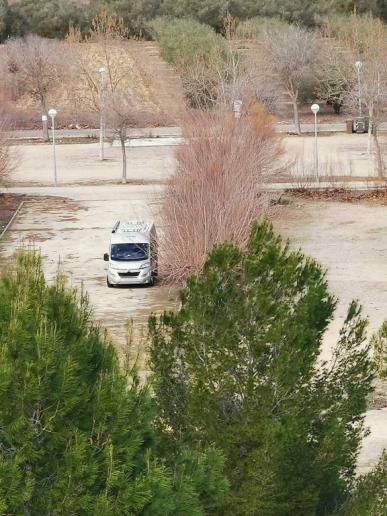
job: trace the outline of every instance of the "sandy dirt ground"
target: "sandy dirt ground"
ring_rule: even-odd
[[[293,246],[302,248],[305,253],[312,256],[327,269],[327,276],[330,287],[339,300],[335,319],[327,336],[327,345],[323,351],[329,355],[330,342],[337,336],[351,299],[358,299],[363,306],[365,315],[369,316],[371,332],[375,331],[387,317],[387,206],[373,202],[349,203],[293,200],[291,206],[287,208],[286,216],[275,224],[282,234],[290,239]]]
[[[85,199],[82,191],[79,199],[76,191],[65,193],[72,198],[57,196],[47,196],[42,199],[26,200],[11,230],[0,247],[3,258],[10,256],[17,248],[32,248],[40,251],[44,259],[46,276],[51,281],[59,267],[68,277],[69,285],[87,290],[94,312],[95,318],[108,329],[111,335],[120,346],[124,345],[126,336],[125,323],[132,318],[139,333],[143,330],[139,326],[145,327],[148,315],[153,311],[159,311],[168,304],[168,300],[172,295],[166,287],[157,286],[153,288],[146,287],[109,289],[106,285],[106,265],[103,259],[103,253],[108,251],[111,230],[116,220],[123,219],[152,220],[158,221],[158,213],[160,193],[158,186],[122,186],[119,195],[116,187],[100,187]]]
[[[101,184],[102,175],[119,178],[118,156],[107,162],[98,162],[98,147],[90,145],[62,145],[57,153],[60,158],[59,177],[63,179],[66,161],[69,185],[56,188],[49,186],[51,167],[49,146],[24,146],[29,157],[24,159],[10,179],[16,185],[8,191],[35,195],[37,200],[26,202],[11,229],[0,242],[0,256],[2,263],[20,246],[33,246],[42,253],[48,278],[52,278],[60,263],[72,286],[83,286],[89,295],[97,320],[107,327],[120,347],[125,343],[125,322],[132,317],[139,333],[143,327],[150,312],[160,310],[175,303],[175,294],[164,287],[111,289],[106,288],[106,271],[102,256],[108,247],[111,227],[117,218],[154,219],[159,226],[159,209],[162,193],[160,178],[165,178],[174,172],[173,149],[157,147],[130,149],[129,167],[137,181],[147,179],[147,184]],[[374,331],[387,316],[387,254],[386,205],[365,202],[353,204],[333,202],[307,201],[303,199],[294,201],[286,210],[286,215],[276,222],[276,227],[285,237],[289,237],[293,246],[300,248],[320,261],[327,269],[330,288],[340,299],[336,316],[324,343],[323,356],[329,357],[329,349],[336,338],[350,300],[357,297],[364,307],[364,313],[370,317],[370,330]],[[387,409],[369,411],[366,418],[372,432],[365,442],[359,462],[359,471],[367,471],[387,444]],[[80,176],[87,182],[76,185]]]
[[[304,252],[318,260],[327,270],[327,277],[331,291],[338,299],[337,311],[324,340],[321,358],[329,360],[331,348],[337,340],[349,303],[357,298],[363,307],[363,314],[369,318],[369,335],[376,331],[387,317],[387,205],[371,202],[356,203],[309,201],[292,199],[292,203],[286,211],[286,217],[277,221],[275,225],[282,235],[290,239],[291,245],[297,248],[301,247]],[[359,471],[366,472],[371,468],[387,445],[387,408],[376,410],[368,410],[365,423],[371,430],[371,434],[365,439],[359,458]],[[387,397],[386,384],[377,387],[383,389],[384,401]]]

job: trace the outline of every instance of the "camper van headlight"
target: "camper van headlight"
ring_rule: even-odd
[[[145,262],[147,263],[143,263],[140,267],[141,270],[146,269],[150,267],[150,262]]]

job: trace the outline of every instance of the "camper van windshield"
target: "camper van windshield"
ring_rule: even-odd
[[[121,244],[112,244],[111,249],[111,259],[114,261],[135,261],[144,260],[148,258],[148,244],[144,243],[125,243]]]

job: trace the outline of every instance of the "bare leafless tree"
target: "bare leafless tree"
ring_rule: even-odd
[[[105,99],[106,116],[108,125],[114,132],[115,136],[119,139],[122,153],[122,183],[127,183],[127,155],[126,151],[127,129],[131,127],[135,127],[139,125],[146,127],[151,119],[151,114],[143,110],[139,109],[135,100],[134,95],[130,92],[115,91],[113,92],[107,92]]]
[[[267,31],[261,40],[261,44],[267,58],[267,67],[271,72],[267,80],[277,82],[290,99],[293,107],[295,128],[297,133],[301,133],[298,109],[298,102],[300,91],[304,85],[314,75],[314,66],[318,52],[318,39],[315,33],[309,30],[296,26],[290,26],[283,29]]]
[[[378,129],[385,116],[385,103],[387,92],[387,60],[385,55],[380,59],[371,59],[365,62],[362,68],[361,97],[361,101],[367,113],[369,122],[368,131],[368,152],[370,153],[372,149],[372,141],[374,144],[375,155],[376,161],[376,168],[379,179],[384,179],[384,164],[378,136]],[[355,90],[354,97],[358,95],[357,90]]]
[[[356,75],[354,67],[354,55],[351,50],[340,45],[340,42],[332,39],[327,39],[322,41],[319,54],[316,58],[317,65],[315,71],[317,81],[316,86],[316,93],[319,99],[325,101],[332,106],[335,113],[339,114],[346,98],[348,94],[354,87],[356,80]]]
[[[61,47],[58,41],[48,39],[35,35],[28,35],[24,38],[10,39],[5,46],[8,73],[12,75],[17,83],[19,91],[26,93],[35,101],[39,103],[43,115],[47,116],[47,98],[49,93],[54,89],[65,72],[64,68],[65,62],[61,53]],[[44,138],[48,139],[48,126],[46,121],[43,121],[43,134]]]
[[[281,96],[282,88],[276,79],[272,79],[272,74],[271,67],[268,62],[264,57],[257,46],[256,52],[251,52],[243,58],[241,68],[236,80],[240,93],[240,97],[243,101],[246,96],[258,103],[269,113],[275,113],[277,109]]]
[[[346,98],[346,108],[354,114],[359,114],[359,102],[361,106],[362,114],[367,116],[369,121],[368,134],[368,150],[370,154],[373,141],[375,154],[377,172],[379,179],[384,179],[384,164],[378,136],[378,126],[385,117],[385,106],[387,95],[387,30],[385,26],[380,20],[370,17],[360,20],[354,17],[352,23],[352,29],[359,37],[348,38],[343,42],[348,44],[354,55],[354,60],[358,60],[361,64],[360,73],[360,86],[356,83]]]
[[[102,11],[92,21],[90,32],[86,38],[82,39],[80,33],[73,29],[69,33],[67,40],[68,46],[67,50],[72,62],[72,74],[81,79],[77,81],[77,86],[74,90],[73,85],[76,81],[71,81],[72,89],[68,91],[68,96],[74,99],[77,105],[86,106],[90,111],[101,112],[101,94],[104,89],[111,93],[117,90],[130,72],[125,57],[125,38],[127,30],[121,18],[109,15],[106,11]],[[98,70],[103,67],[106,71],[105,81],[101,81]]]
[[[171,282],[182,282],[190,273],[200,273],[207,254],[214,244],[232,239],[242,246],[246,243],[249,234],[251,223],[267,210],[267,201],[262,188],[266,176],[273,173],[279,152],[279,141],[274,134],[271,119],[261,111],[257,116],[243,115],[238,121],[228,109],[206,111],[195,111],[188,114],[183,126],[183,135],[187,140],[187,144],[179,148],[176,153],[177,163],[176,173],[167,185],[162,211],[162,220],[164,231],[162,254],[162,274],[165,280]]]
[[[71,57],[72,64],[67,96],[72,99],[78,108],[99,114],[102,128],[108,121],[115,129],[125,123],[128,116],[128,124],[135,110],[130,100],[132,96],[132,89],[136,89],[138,94],[136,100],[144,104],[149,103],[149,98],[139,98],[143,90],[138,85],[141,81],[139,72],[136,68],[130,54],[125,25],[120,18],[103,12],[94,18],[91,29],[87,37],[83,40],[76,30],[72,29],[67,38],[68,53]],[[118,117],[118,112],[115,108],[119,103],[122,107],[122,112]],[[101,147],[100,158],[103,159],[103,140],[101,137]],[[110,115],[106,104],[110,104]],[[110,119],[105,121],[106,116]]]
[[[16,156],[15,151],[11,144],[9,137],[9,123],[5,120],[0,120],[0,185],[5,181],[11,171],[12,171],[16,164]]]

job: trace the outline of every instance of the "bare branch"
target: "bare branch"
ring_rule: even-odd
[[[261,44],[264,51],[267,57],[267,66],[271,71],[272,79],[276,80],[283,90],[289,97],[292,103],[294,112],[294,121],[297,133],[301,133],[298,111],[298,100],[300,91],[306,81],[313,77],[316,59],[318,52],[318,39],[315,33],[297,26],[290,26],[284,29],[268,31],[264,34]]]
[[[60,79],[65,73],[65,66],[66,62],[61,53],[61,46],[58,41],[42,38],[36,35],[29,35],[24,38],[14,39],[8,41],[5,47],[8,74],[13,77],[19,91],[28,95],[39,104],[43,115],[47,115],[47,99],[48,95],[57,85]],[[48,133],[47,124],[44,125],[44,135],[48,140]]]
[[[167,186],[162,212],[164,235],[163,259],[164,269],[163,273],[167,281],[180,282],[192,273],[199,273],[207,255],[215,243],[233,239],[242,246],[246,243],[249,234],[251,223],[267,210],[267,200],[262,191],[262,184],[266,176],[273,173],[274,164],[279,153],[279,143],[273,133],[271,119],[261,111],[253,115],[244,115],[237,121],[230,110],[220,109],[207,112],[191,112],[185,121],[183,136],[190,142],[177,150],[176,156],[178,164],[176,173]]]

